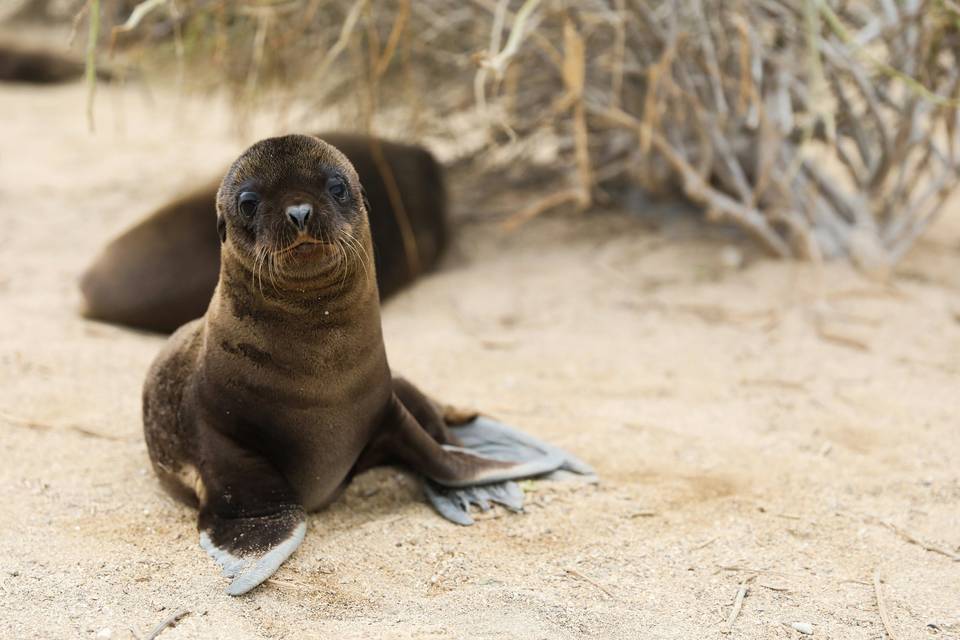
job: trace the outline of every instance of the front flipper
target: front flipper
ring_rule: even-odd
[[[226,593],[234,596],[244,594],[268,579],[300,545],[306,532],[306,516],[296,493],[277,469],[258,453],[241,446],[230,438],[211,430],[203,440],[199,524],[201,547],[222,567],[224,576],[232,579]]]
[[[591,467],[573,455],[557,447],[481,415],[465,425],[451,428],[452,435],[458,439],[462,446],[457,448],[445,444],[443,449],[467,452],[498,461],[516,463],[514,467],[508,467],[505,471],[517,473],[510,480],[476,486],[445,487],[428,480],[424,487],[426,496],[437,511],[445,518],[458,524],[469,525],[474,522],[469,512],[472,504],[484,511],[489,510],[491,501],[500,504],[513,511],[522,511],[524,494],[519,486],[511,480],[524,477],[541,476],[552,479],[568,475],[582,476],[587,482],[596,482],[597,476]],[[526,473],[531,469],[547,469],[536,473]]]
[[[284,561],[299,547],[305,536],[306,524],[304,513],[300,511],[287,511],[250,517],[236,518],[209,517],[205,525],[201,523],[200,546],[222,567],[222,576],[233,579],[227,589],[227,594],[236,596],[246,593],[272,576]]]

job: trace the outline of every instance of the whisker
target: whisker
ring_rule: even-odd
[[[267,251],[266,247],[258,247],[255,263],[256,275],[258,283],[258,287],[262,297],[263,296],[262,269],[267,255]]]
[[[288,240],[286,230],[286,222],[279,217],[273,224],[270,230],[272,236],[276,238],[276,242],[270,249],[268,260],[268,277],[273,288],[276,293],[280,293],[277,287],[277,280],[278,276],[282,281],[286,268],[286,256],[283,249],[279,249],[279,247],[285,247],[293,240]]]
[[[359,251],[353,238],[349,236],[346,236],[344,244],[345,248],[349,249],[361,266],[364,272],[365,277],[369,277],[366,265],[361,252]]]
[[[338,291],[342,291],[343,287],[346,285],[348,273],[348,263],[347,256],[340,242],[336,241],[332,243],[337,252],[337,268],[340,278],[338,285]]]
[[[366,247],[360,240],[351,234],[347,233],[346,236],[348,242],[354,251],[364,271],[365,278],[370,278],[370,270],[368,266],[370,263],[370,257]]]
[[[276,251],[271,251],[268,260],[268,275],[270,283],[273,288],[275,293],[279,294],[280,292],[276,283],[277,276],[276,267],[276,262],[278,255]]]

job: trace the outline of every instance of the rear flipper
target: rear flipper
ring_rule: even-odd
[[[394,378],[394,391],[383,420],[380,433],[363,453],[355,468],[356,472],[381,464],[399,463],[426,477],[425,489],[428,499],[442,516],[456,523],[466,525],[474,523],[469,514],[470,506],[475,505],[486,511],[492,503],[499,503],[515,511],[522,511],[523,495],[515,480],[543,476],[571,475],[586,476],[590,482],[597,479],[589,466],[565,451],[485,417],[471,416],[455,411],[450,425],[445,419],[450,410],[443,410],[406,380]]]
[[[460,442],[461,446],[442,445],[445,450],[466,455],[475,455],[486,459],[515,464],[486,471],[473,478],[471,482],[449,482],[426,480],[424,487],[426,496],[434,507],[444,518],[461,525],[472,525],[474,521],[470,514],[472,504],[487,512],[491,503],[498,503],[515,512],[523,510],[523,492],[514,480],[531,477],[545,477],[549,479],[559,479],[565,476],[580,476],[588,482],[597,482],[596,474],[590,466],[568,452],[481,415],[463,426],[451,428],[451,434]]]

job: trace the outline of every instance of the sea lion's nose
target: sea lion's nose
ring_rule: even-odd
[[[305,203],[301,204],[293,205],[286,207],[286,213],[288,217],[299,230],[304,230],[307,222],[312,212],[312,205]]]

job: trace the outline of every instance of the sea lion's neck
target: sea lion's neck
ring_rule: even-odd
[[[203,377],[202,401],[229,413],[238,406],[226,407],[220,398],[229,397],[231,402],[254,402],[244,410],[254,411],[253,405],[274,406],[273,401],[280,397],[290,406],[307,407],[367,404],[371,416],[378,411],[385,400],[382,396],[389,388],[390,372],[383,343],[376,281],[360,267],[329,287],[275,287],[265,280],[262,286],[243,265],[227,257],[224,251],[219,282],[205,317],[202,336],[203,366],[206,371],[230,371],[229,379],[225,381],[215,375]],[[317,385],[316,380],[335,380],[337,384]],[[269,422],[280,417],[263,415],[257,419]],[[237,388],[246,389],[239,400],[235,392]]]
[[[277,337],[289,334],[290,338],[303,343],[327,329],[352,327],[365,332],[380,331],[379,297],[372,267],[365,269],[359,264],[346,265],[345,269],[335,266],[314,281],[283,280],[276,276],[272,279],[265,274],[257,273],[225,249],[222,253],[220,277],[206,316],[208,330],[216,331],[221,328],[234,333],[239,326],[244,326],[254,333],[262,335],[273,334]]]

